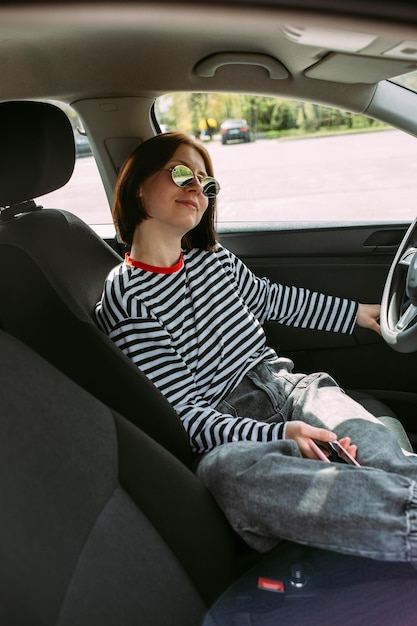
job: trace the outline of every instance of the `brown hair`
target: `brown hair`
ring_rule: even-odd
[[[113,204],[113,219],[117,230],[122,240],[127,246],[131,246],[134,232],[137,225],[149,217],[137,195],[138,190],[145,180],[156,171],[164,167],[171,158],[179,146],[185,144],[195,149],[203,158],[208,176],[213,176],[213,167],[211,157],[203,145],[186,134],[178,132],[171,132],[157,135],[138,145],[122,166],[116,183]],[[215,218],[216,214],[216,198],[209,198],[208,206],[199,224],[182,238],[182,246],[189,249],[195,247],[207,250],[215,249],[216,243]]]

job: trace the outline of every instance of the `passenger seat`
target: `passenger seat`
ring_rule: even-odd
[[[5,626],[41,625],[74,626],[198,626],[207,608],[236,576],[235,538],[222,514],[204,487],[184,465],[138,429],[106,407],[13,337],[0,332],[0,372],[2,383],[0,398],[0,623]]]

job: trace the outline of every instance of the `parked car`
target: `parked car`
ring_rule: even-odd
[[[222,123],[220,127],[221,139],[223,145],[224,145],[231,141],[236,141],[251,142],[251,132],[248,124],[245,119],[227,119]]]
[[[417,110],[417,7],[415,2],[383,0],[336,2],[230,0],[66,3],[54,2],[17,2],[0,5],[0,291],[0,370],[3,382],[0,397],[0,623],[8,626],[74,624],[85,626],[212,626],[332,623],[340,616],[348,626],[367,624],[412,625],[417,615],[417,573],[409,563],[387,563],[350,556],[348,532],[344,556],[286,541],[264,555],[245,546],[194,472],[195,459],[176,412],[152,384],[96,325],[93,312],[108,272],[122,260],[127,249],[116,236],[110,208],[119,169],[134,147],[158,132],[158,113],[170,126],[190,133],[202,117],[251,119],[251,108],[267,119],[284,118],[293,102],[290,128],[305,126],[308,137],[293,136],[238,145],[237,139],[250,140],[245,119],[234,127],[236,144],[225,150],[218,141],[207,142],[220,183],[218,239],[257,274],[279,281],[367,302],[382,302],[382,336],[360,327],[351,336],[266,324],[268,343],[305,373],[327,371],[366,407],[383,407],[379,415],[399,438],[417,452],[417,339],[415,279],[417,240],[415,217]],[[94,146],[94,158],[76,161],[72,125],[53,101],[71,106]],[[328,107],[333,136],[319,132],[321,106]]]
[[[78,157],[91,156],[92,154],[91,147],[87,137],[78,133],[74,134],[76,153],[77,158]]]

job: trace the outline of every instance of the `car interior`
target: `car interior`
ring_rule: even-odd
[[[126,249],[114,234],[104,234],[70,210],[45,202],[49,194],[66,187],[73,175],[76,159],[73,127],[57,101],[73,107],[83,124],[108,200],[108,221],[117,171],[134,146],[161,130],[154,108],[158,97],[179,92],[254,93],[324,104],[380,120],[412,136],[417,135],[417,93],[390,79],[417,71],[417,12],[410,2],[354,3],[342,10],[323,0],[312,9],[305,3],[215,1],[170,3],[10,4],[0,5],[0,208],[0,331],[2,379],[0,517],[2,565],[0,569],[0,622],[6,624],[119,624],[204,626],[302,624],[318,618],[325,624],[342,609],[347,624],[412,624],[417,606],[415,570],[409,564],[385,563],[331,553],[284,541],[265,556],[250,550],[234,533],[213,498],[192,472],[195,459],[178,416],[159,391],[95,324],[94,310],[108,272],[121,261]],[[382,337],[360,327],[350,336],[266,324],[268,344],[295,361],[299,372],[329,371],[345,390],[394,431],[404,450],[417,452],[416,327],[417,296],[413,293],[417,228],[412,220],[333,220],[323,221],[219,224],[219,240],[257,274],[278,282],[299,285],[365,302],[381,302]]]

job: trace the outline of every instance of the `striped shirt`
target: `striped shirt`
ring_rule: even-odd
[[[131,261],[128,255],[123,263],[113,269],[106,280],[102,297],[95,310],[99,325],[125,354],[139,367],[160,390],[177,411],[195,452],[204,452],[224,443],[238,440],[269,441],[282,438],[283,424],[259,422],[248,417],[237,417],[219,412],[214,408],[242,379],[249,370],[262,360],[276,360],[277,353],[267,345],[262,326],[266,320],[297,327],[351,333],[356,320],[357,304],[352,301],[300,288],[271,283],[268,279],[255,276],[234,254],[219,245],[215,252],[197,249],[185,250],[176,267],[164,269],[148,267]]]

